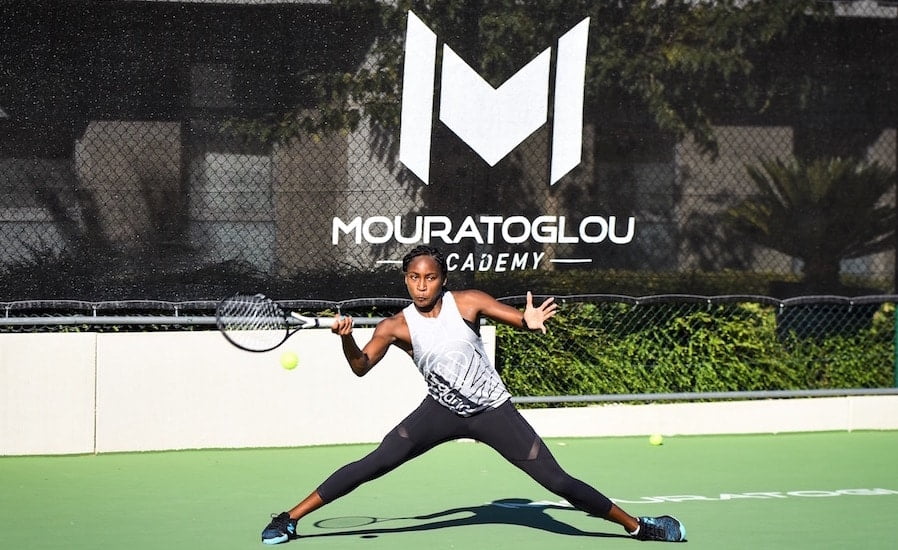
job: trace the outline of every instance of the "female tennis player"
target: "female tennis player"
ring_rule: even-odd
[[[307,514],[349,493],[362,484],[375,479],[444,442],[460,438],[471,438],[488,445],[547,489],[560,496],[578,509],[621,525],[631,536],[640,540],[685,541],[685,527],[673,517],[632,517],[591,486],[571,476],[561,468],[544,442],[512,404],[509,393],[489,359],[479,332],[479,319],[483,317],[525,330],[546,332],[545,322],[555,315],[557,306],[550,297],[537,307],[528,291],[524,313],[478,290],[446,291],[448,269],[444,256],[437,248],[419,246],[410,251],[402,260],[405,281],[412,303],[400,312],[377,325],[370,341],[360,349],[352,334],[352,318],[340,318],[331,330],[341,338],[343,351],[351,369],[358,376],[365,376],[382,358],[392,344],[410,355],[426,381],[428,394],[418,408],[387,434],[379,446],[366,456],[337,470],[307,497],[290,510],[273,517],[261,534],[263,544],[278,544],[297,537],[296,523]]]

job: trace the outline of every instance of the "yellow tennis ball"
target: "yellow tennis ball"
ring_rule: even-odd
[[[298,366],[299,359],[296,353],[292,351],[286,351],[281,354],[280,359],[280,363],[282,367],[287,370],[292,370]]]
[[[658,446],[663,444],[663,439],[662,435],[658,434],[652,434],[649,438],[649,443],[654,446]]]

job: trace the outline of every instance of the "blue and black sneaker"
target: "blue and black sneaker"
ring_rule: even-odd
[[[286,511],[279,514],[280,515],[273,516],[270,522],[262,532],[261,539],[264,544],[277,544],[286,542],[292,538],[296,538],[296,520],[291,519]]]
[[[666,515],[657,517],[638,517],[639,529],[633,537],[639,540],[648,541],[646,540],[673,542],[682,542],[686,540],[686,529],[677,519]]]

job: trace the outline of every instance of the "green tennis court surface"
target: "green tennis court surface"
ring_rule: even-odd
[[[666,438],[663,447],[650,447],[646,438],[552,439],[548,443],[566,470],[599,488],[633,515],[673,514],[685,523],[689,539],[684,547],[721,549],[760,548],[893,548],[898,505],[898,431]],[[373,446],[355,445],[315,448],[176,452],[89,456],[0,458],[0,547],[30,549],[228,549],[263,548],[258,537],[270,514],[289,508],[336,468],[365,454]],[[307,517],[298,530],[304,537],[280,548],[362,549],[527,549],[634,548],[647,544],[623,538],[619,527],[557,504],[557,499],[481,444],[448,443]]]

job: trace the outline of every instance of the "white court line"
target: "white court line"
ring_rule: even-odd
[[[890,496],[898,495],[898,490],[882,488],[858,488],[854,489],[779,491],[767,491],[736,493],[720,493],[714,496],[690,494],[638,497],[634,499],[610,498],[616,504],[645,504],[694,502],[698,501],[709,502],[720,502],[742,500],[775,500],[803,498],[826,498],[852,496],[868,497],[873,496]],[[519,503],[490,503],[497,506],[514,508],[531,507],[573,507],[565,500],[555,501],[542,501]]]

